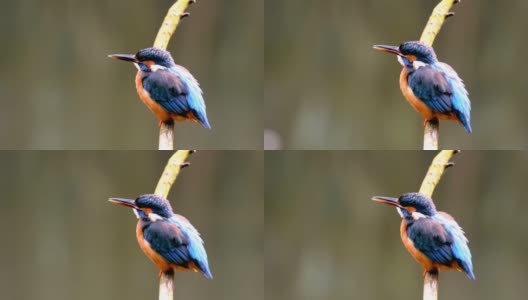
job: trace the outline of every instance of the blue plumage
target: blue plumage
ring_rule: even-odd
[[[470,121],[471,104],[463,82],[456,72],[448,65],[438,61],[433,48],[418,41],[410,41],[402,44],[398,47],[394,46],[376,45],[375,49],[383,51],[397,55],[398,60],[403,67],[400,77],[400,87],[404,95],[412,106],[423,116],[425,120],[440,119],[452,119],[460,121],[468,133],[472,132]]]
[[[202,271],[207,278],[211,279],[212,275],[209,269],[208,262],[207,254],[203,245],[204,243],[200,236],[199,232],[193,227],[188,220],[183,217],[179,215],[175,215],[167,220],[178,226],[181,231],[188,241],[187,248],[189,256],[197,265]]]
[[[468,276],[470,278],[475,281],[475,276],[473,272],[472,257],[470,250],[468,246],[468,241],[464,234],[462,229],[449,215],[440,212],[434,215],[432,219],[436,220],[441,223],[443,227],[449,235],[452,241],[451,246],[451,250],[455,259],[456,259],[460,266]]]
[[[200,87],[198,82],[192,75],[188,70],[181,66],[177,65],[169,69],[169,71],[176,74],[186,88],[187,92],[187,100],[189,108],[191,109],[203,125],[204,127],[209,129],[211,128],[206,114],[206,107],[205,103],[203,99],[203,93]]]
[[[408,193],[396,198],[376,196],[373,200],[394,206],[396,206],[397,210],[402,218],[401,237],[405,246],[414,258],[421,264],[425,271],[429,271],[440,268],[452,268],[465,272],[470,279],[475,280],[468,242],[461,228],[453,218],[446,213],[437,211],[432,199],[420,193]]]
[[[172,67],[158,70],[151,72],[144,72],[141,74],[144,89],[148,92],[151,98],[169,112],[185,117],[187,113],[192,112],[204,127],[209,129],[211,128],[206,114],[206,108],[201,89],[195,78],[184,68],[180,66],[174,65]]]
[[[461,122],[468,133],[472,132],[470,121],[471,103],[468,96],[468,93],[462,80],[453,68],[447,64],[441,62],[438,62],[432,65],[432,67],[440,71],[446,79],[450,86],[450,96],[452,104],[453,110],[458,118]]]
[[[169,52],[158,48],[148,48],[138,51],[135,55],[125,54],[117,54],[109,56],[118,59],[134,63],[138,70],[136,77],[136,88],[140,98],[153,112],[162,122],[168,122],[174,120],[182,121],[185,120],[192,120],[200,122],[204,127],[210,129],[211,127],[206,115],[206,106],[203,97],[203,93],[198,82],[188,70],[183,67],[176,64]]]
[[[202,272],[206,278],[212,279],[212,274],[209,268],[207,255],[203,242],[198,231],[194,227],[185,217],[173,213],[170,203],[165,199],[153,194],[140,195],[136,200],[117,198],[112,198],[111,201],[118,204],[131,207],[139,220],[136,234],[140,246],[147,256],[160,268],[160,272],[164,272],[176,268],[188,269]]]

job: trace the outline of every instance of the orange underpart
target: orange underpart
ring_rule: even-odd
[[[141,76],[141,71],[138,71],[135,82],[136,84],[136,89],[139,96],[142,101],[157,117],[160,121],[164,122],[170,120],[171,116],[169,112],[164,109],[164,108],[151,98],[149,93],[144,89]]]
[[[141,220],[137,222],[136,232],[137,240],[139,245],[142,250],[146,255],[160,270],[160,277],[162,272],[165,272],[172,269],[171,264],[168,262],[160,255],[153,250],[148,242],[144,238],[141,224]]]

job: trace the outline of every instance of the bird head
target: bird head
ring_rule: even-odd
[[[158,48],[146,48],[139,51],[135,54],[115,54],[109,55],[109,57],[120,60],[131,62],[140,70],[147,72],[151,72],[156,71],[160,69],[170,68],[175,66],[175,63],[171,55],[168,51]]]
[[[436,208],[431,198],[419,193],[407,193],[402,195],[398,198],[387,197],[383,196],[376,196],[372,198],[372,200],[390,205],[395,206],[402,218],[407,218],[411,217],[416,218],[427,216],[431,216],[436,214]]]
[[[432,47],[425,44],[419,41],[409,41],[403,43],[399,46],[376,45],[372,48],[378,50],[397,55],[399,63],[405,66],[416,66],[416,64],[432,64],[437,62],[437,58],[435,53]]]
[[[131,207],[139,218],[146,220],[155,221],[159,219],[168,218],[173,216],[172,208],[168,200],[156,195],[152,194],[144,194],[146,195],[141,195],[137,198],[135,200],[122,198],[110,198],[109,201],[113,203],[129,207]]]

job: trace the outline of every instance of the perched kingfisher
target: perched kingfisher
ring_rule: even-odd
[[[470,121],[470,116],[471,104],[464,83],[452,67],[445,63],[439,62],[432,47],[418,41],[409,41],[397,46],[375,45],[374,49],[387,52],[396,55],[399,62],[403,67],[400,77],[400,88],[403,94],[412,107],[424,117],[424,127],[427,121],[435,119],[439,120],[453,120],[461,122],[468,134],[472,132]]]
[[[466,273],[470,279],[475,280],[471,258],[471,254],[467,244],[468,242],[461,227],[458,224],[449,214],[437,211],[432,199],[420,193],[408,193],[396,198],[376,196],[371,200],[395,206],[402,219],[400,230],[401,238],[405,247],[418,263],[420,263],[424,269],[424,277],[427,272],[435,272],[439,269],[454,269]]]
[[[171,123],[173,120],[180,121],[190,120],[201,123],[207,129],[211,128],[206,115],[206,106],[203,99],[202,92],[198,82],[188,70],[183,67],[176,64],[169,52],[158,48],[147,48],[141,50],[134,55],[130,54],[117,54],[109,55],[109,57],[125,61],[132,62],[138,70],[135,81],[137,92],[140,98],[144,103],[157,117],[160,120],[159,125],[163,123]]]
[[[136,235],[140,247],[147,256],[160,270],[159,276],[165,272],[179,270],[191,270],[197,272],[201,272],[207,279],[212,279],[212,274],[209,269],[207,255],[201,238],[199,233],[189,221],[183,216],[173,213],[172,208],[168,200],[153,194],[140,195],[136,200],[117,198],[110,198],[109,201],[116,204],[131,207],[139,220],[136,227]]]

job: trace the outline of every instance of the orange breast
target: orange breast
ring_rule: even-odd
[[[141,221],[138,221],[136,229],[136,233],[137,239],[139,245],[142,250],[151,261],[163,272],[165,272],[173,268],[171,264],[169,263],[162,257],[151,248],[150,245],[144,238],[141,226]]]
[[[402,220],[401,226],[400,229],[400,233],[402,241],[405,247],[414,259],[427,271],[432,269],[435,267],[433,262],[429,259],[415,247],[413,242],[408,237],[406,229],[405,220]]]
[[[429,120],[434,118],[434,114],[432,110],[425,105],[421,100],[416,97],[408,85],[407,74],[406,68],[403,68],[400,74],[400,88],[403,94],[406,99],[414,109],[420,113],[424,118],[424,119]]]
[[[143,88],[142,80],[139,70],[138,72],[135,81],[137,93],[142,101],[157,117],[161,121],[165,122],[171,119],[171,114],[168,112],[150,97],[149,93]]]

